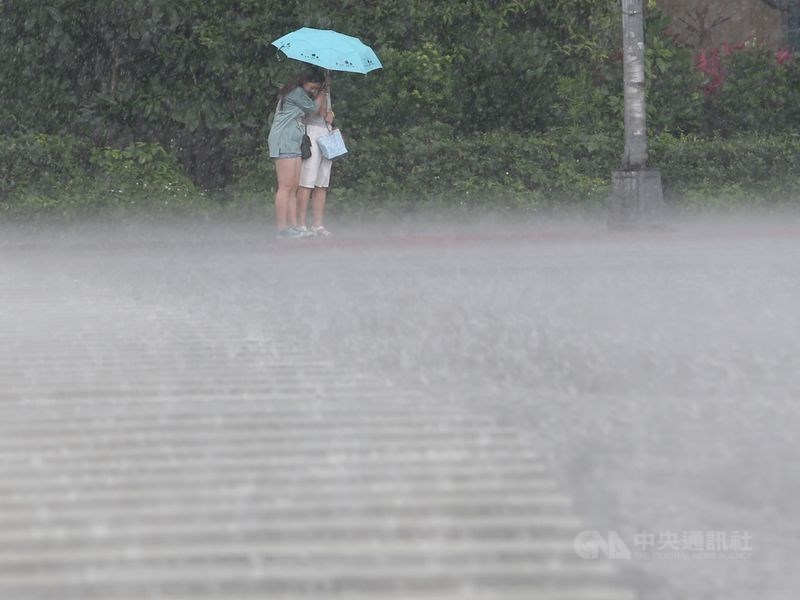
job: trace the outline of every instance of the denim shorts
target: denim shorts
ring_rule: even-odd
[[[291,158],[301,158],[301,153],[299,152],[282,152],[280,153],[279,154],[278,159]]]

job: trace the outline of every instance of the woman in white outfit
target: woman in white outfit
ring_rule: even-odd
[[[298,228],[304,231],[308,205],[310,196],[312,207],[312,224],[311,233],[318,237],[326,237],[331,234],[323,225],[324,211],[330,179],[332,161],[323,157],[317,143],[317,138],[330,133],[330,126],[334,117],[330,97],[330,74],[325,70],[325,82],[316,99],[318,110],[311,114],[306,115],[305,122],[308,136],[311,140],[312,153],[310,158],[302,161],[299,188],[297,194],[297,210]]]

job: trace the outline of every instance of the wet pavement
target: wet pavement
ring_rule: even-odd
[[[668,232],[608,233],[600,223],[553,223],[339,226],[333,239],[276,242],[265,223],[148,225],[5,228],[0,245],[0,331],[0,597],[6,598],[587,598],[794,598],[799,583],[792,567],[800,556],[796,438],[800,381],[800,228],[787,220],[680,224]],[[610,560],[601,546],[575,546],[587,530],[601,542],[616,533],[632,555]]]

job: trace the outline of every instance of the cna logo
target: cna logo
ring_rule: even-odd
[[[577,535],[573,542],[573,547],[577,555],[581,558],[587,560],[599,559],[601,553],[606,557],[610,559],[620,559],[624,560],[631,559],[631,553],[617,532],[609,531],[605,537],[601,532],[593,530],[584,530]]]

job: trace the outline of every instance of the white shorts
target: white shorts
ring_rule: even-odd
[[[300,186],[306,188],[320,187],[325,188],[329,186],[332,162],[333,161],[323,158],[316,141],[318,137],[329,134],[328,128],[312,125],[308,125],[306,129],[308,135],[311,140],[311,147],[312,153],[310,158],[302,161],[302,165],[300,179]]]

